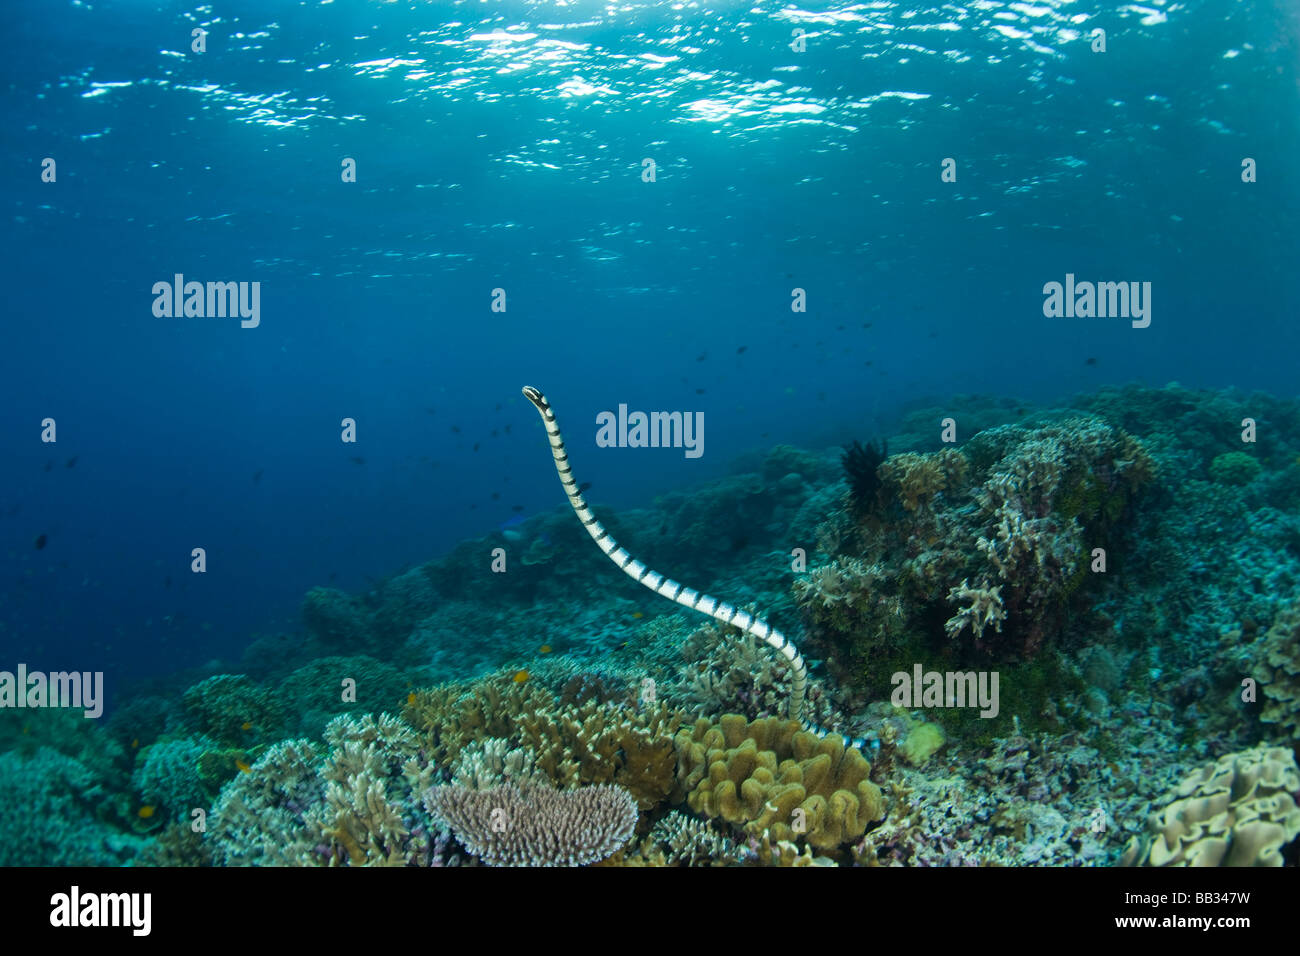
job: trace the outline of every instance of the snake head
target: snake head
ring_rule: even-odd
[[[547,406],[546,401],[541,391],[531,386],[523,386],[522,391],[523,395],[541,411],[545,411]]]

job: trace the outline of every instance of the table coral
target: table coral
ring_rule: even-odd
[[[446,823],[467,851],[493,866],[580,866],[603,860],[624,846],[632,836],[638,820],[637,806],[630,793],[615,785],[599,785],[563,792],[544,786],[507,784],[481,792],[450,784],[430,789],[425,796],[425,805],[435,818]]]
[[[831,850],[860,837],[869,823],[884,816],[880,789],[869,780],[870,764],[857,748],[845,748],[839,737],[822,738],[800,729],[799,723],[770,718],[748,722],[739,715],[724,715],[716,725],[702,717],[693,728],[677,733],[678,786],[692,810],[709,817],[720,817],[755,837],[770,834],[772,841],[805,842],[816,849]]]

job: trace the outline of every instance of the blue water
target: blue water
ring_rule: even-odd
[[[0,6],[5,317],[0,410],[0,646],[38,666],[142,676],[237,656],[253,634],[296,630],[302,594],[323,583],[353,591],[512,518],[564,505],[524,383],[544,388],[565,427],[576,470],[597,505],[644,506],[655,493],[725,473],[736,457],[784,441],[813,446],[878,435],[908,403],[979,391],[1044,401],[1124,381],[1295,392],[1300,126],[1296,5],[1287,2],[875,4],[689,3],[219,3],[203,5],[11,0]],[[705,412],[705,453],[596,448],[594,416],[618,407]],[[1122,319],[1045,319],[1042,285],[1065,277],[1153,283],[1152,325],[1139,331]],[[261,325],[248,330],[231,318],[155,318],[151,286],[180,273],[193,280],[261,282]],[[193,547],[207,549],[207,573],[189,572]],[[1086,35],[1105,28],[1108,52],[1092,53]],[[207,28],[206,53],[189,51],[193,27]],[[39,441],[44,418],[57,420],[57,445]],[[1242,157],[1257,160],[1258,182],[1241,182]],[[338,440],[347,417],[358,422],[357,444]],[[943,158],[957,159],[957,182],[940,181]],[[794,287],[807,290],[808,311],[791,313]],[[507,312],[490,311],[493,288],[507,290]],[[57,160],[57,182],[41,182],[43,158]],[[345,157],[356,159],[357,182],[340,181]],[[794,28],[807,31],[807,51],[789,49]],[[655,183],[641,181],[645,157],[658,164]]]

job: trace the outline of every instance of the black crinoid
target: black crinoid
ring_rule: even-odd
[[[882,439],[878,447],[874,441],[864,446],[857,441],[845,448],[841,461],[849,488],[850,500],[855,517],[861,518],[870,514],[879,506],[878,493],[882,483],[877,474],[878,467],[887,458],[887,443]]]

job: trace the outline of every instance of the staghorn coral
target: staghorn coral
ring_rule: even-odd
[[[704,866],[716,867],[742,865],[754,862],[757,858],[754,850],[733,840],[705,821],[675,810],[670,812],[653,825],[639,852],[648,859],[654,858],[659,865],[681,867]]]
[[[768,832],[774,842],[804,842],[817,849],[829,850],[861,837],[868,824],[884,815],[880,789],[868,779],[871,765],[856,748],[846,748],[838,737],[821,738],[800,728],[799,723],[771,718],[748,722],[740,715],[724,715],[717,725],[700,718],[692,729],[677,734],[678,785],[692,810],[710,817],[720,817],[758,838]]]
[[[521,784],[543,783],[544,778],[535,767],[535,755],[525,747],[511,748],[509,741],[502,738],[488,738],[482,741],[475,741],[462,749],[451,769],[452,783],[463,788],[475,790],[486,790],[510,782]]]
[[[1189,775],[1170,795],[1165,809],[1148,817],[1148,840],[1135,840],[1126,853],[1123,864],[1152,866],[1283,866],[1281,849],[1300,834],[1300,812],[1295,801],[1300,794],[1300,773],[1291,750],[1265,746],[1227,755]]]
[[[416,735],[399,720],[386,715],[367,717],[338,717],[327,726],[325,736],[328,749],[324,753],[305,740],[284,741],[270,748],[250,769],[225,786],[211,813],[207,835],[214,861],[221,865],[433,865],[436,861],[436,841],[421,810],[419,796],[431,785],[436,770],[423,761]]]
[[[566,793],[542,786],[507,784],[481,792],[454,785],[434,787],[425,794],[424,803],[434,818],[446,823],[460,843],[472,854],[491,866],[579,866],[603,860],[622,848],[632,836],[639,818],[635,802],[629,792],[615,785],[590,786]]]
[[[981,637],[985,628],[991,625],[999,632],[1006,617],[1001,598],[1001,587],[990,587],[986,580],[981,587],[971,589],[966,578],[960,585],[951,589],[948,595],[948,601],[965,601],[970,602],[944,624],[948,637],[955,637],[964,630],[969,629],[976,638]]]
[[[1263,698],[1260,718],[1264,723],[1278,725],[1293,742],[1300,742],[1300,599],[1284,607],[1277,616],[1274,623],[1262,638],[1256,652],[1255,678],[1261,686]]]

